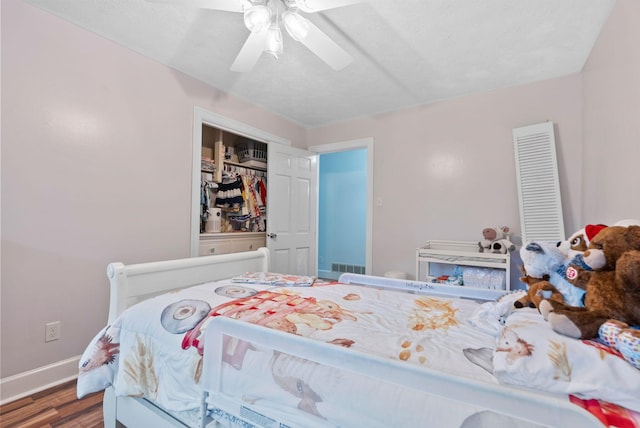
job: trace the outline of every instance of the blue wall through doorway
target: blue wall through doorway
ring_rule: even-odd
[[[364,273],[366,262],[366,216],[367,194],[367,149],[357,149],[321,154],[319,160],[319,202],[318,225],[318,277],[336,280],[342,272]]]

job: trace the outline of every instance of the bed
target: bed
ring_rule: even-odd
[[[539,315],[532,310],[510,310],[512,296],[492,291],[350,274],[342,275],[338,284],[312,285],[295,276],[259,274],[269,272],[269,252],[264,248],[251,252],[131,265],[113,263],[108,266],[111,294],[108,325],[89,345],[80,361],[79,395],[105,388],[104,419],[106,428],[120,423],[128,427],[223,426],[305,427],[322,426],[411,426],[415,425],[468,427],[497,426],[537,427],[542,426],[602,427],[607,424],[624,427],[639,427],[640,372],[617,356],[592,344],[541,336]],[[146,306],[164,308],[145,329],[135,330],[125,327],[133,311]],[[160,342],[143,342],[159,354],[141,348],[141,335],[157,328],[174,343],[165,350]],[[146,374],[150,366],[162,375],[163,388]],[[589,356],[580,364],[567,357],[584,350]],[[132,361],[123,353],[124,349],[139,349]],[[384,314],[378,315],[375,300],[384,302]],[[190,367],[189,381],[178,372],[184,367]],[[190,302],[209,300],[203,309]],[[135,381],[121,379],[134,372]],[[145,319],[148,308],[136,315]],[[397,323],[403,331],[397,336]],[[180,324],[187,317],[191,324]],[[96,365],[96,354],[103,356]]]

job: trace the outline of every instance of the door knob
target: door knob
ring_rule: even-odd
[[[268,233],[267,236],[272,239],[275,239],[277,236],[277,234],[273,233]]]

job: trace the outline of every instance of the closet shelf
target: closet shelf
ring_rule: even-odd
[[[266,236],[266,232],[255,232],[237,231],[232,232],[204,232],[200,233],[200,238],[209,238],[213,237],[222,238],[226,238],[239,236],[248,237],[262,237]]]
[[[224,160],[222,165],[229,166],[243,168],[253,170],[265,172],[267,171],[267,168],[253,165],[250,165],[245,163],[231,162],[233,161]]]

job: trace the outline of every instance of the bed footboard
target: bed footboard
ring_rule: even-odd
[[[120,263],[112,263],[107,266],[107,274],[111,286],[109,315],[108,319],[109,325],[127,308],[138,302],[169,291],[213,281],[229,278],[249,271],[260,272],[268,272],[269,264],[269,253],[267,248],[260,248],[254,251],[155,262],[127,265]]]
[[[110,263],[106,269],[110,284],[110,303],[108,323],[112,324],[123,311],[138,302],[169,291],[218,280],[226,279],[249,271],[258,272],[269,270],[269,252],[265,247],[254,251],[165,261],[125,265],[121,263]],[[118,421],[130,428],[139,427],[185,427],[179,421],[143,399],[128,397],[116,397],[111,386],[105,390],[103,402],[104,427],[115,428]]]

